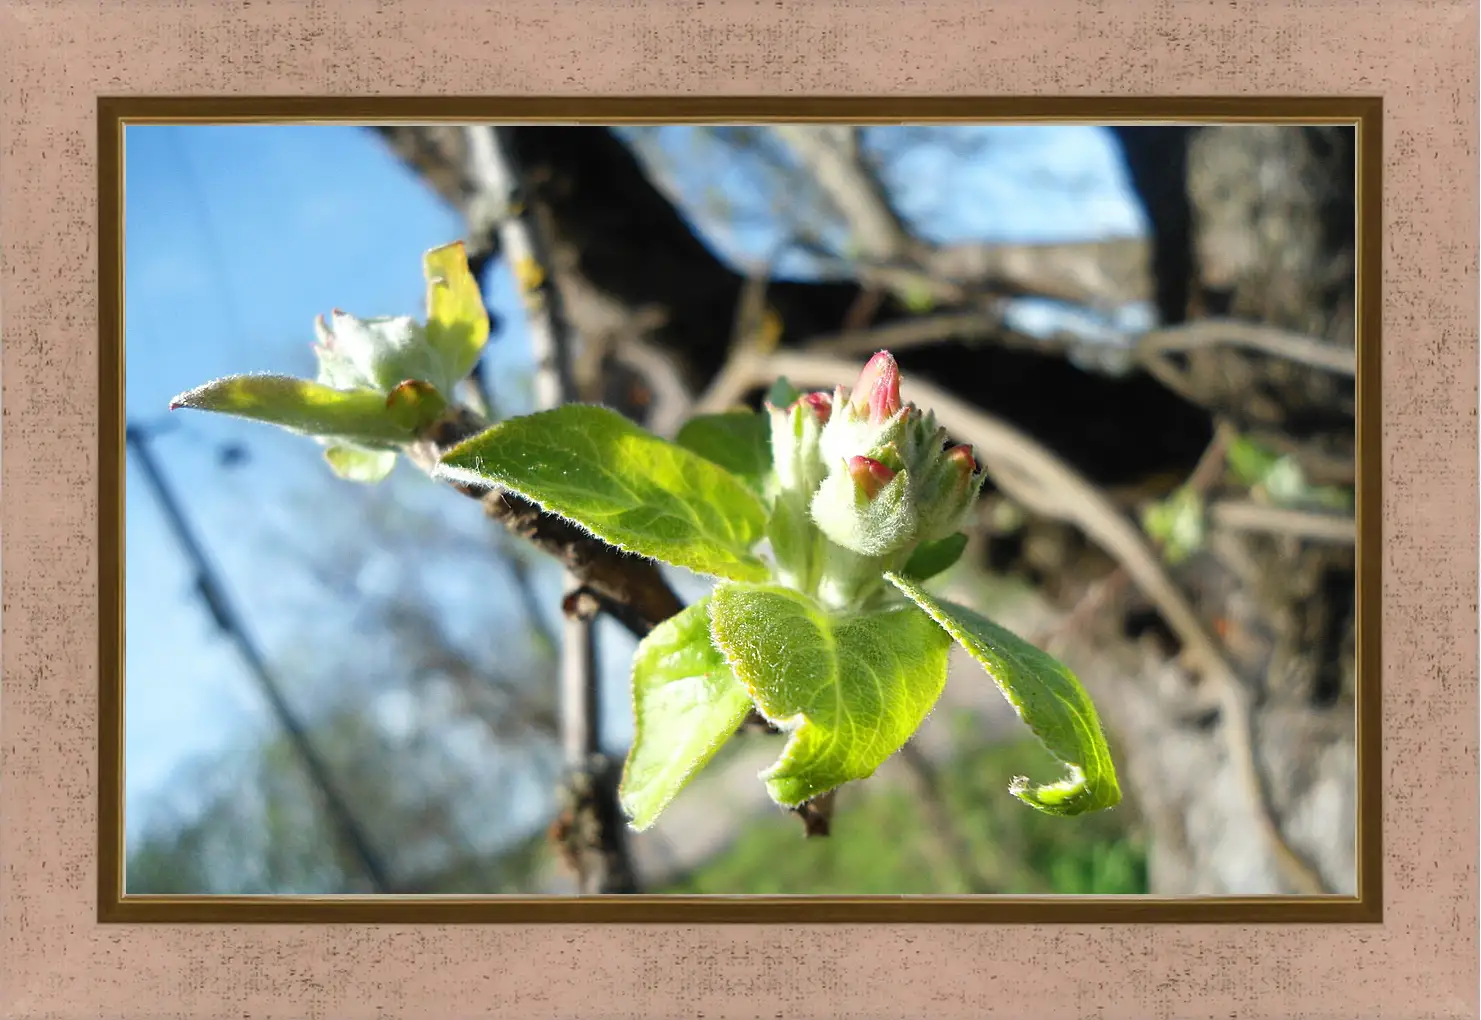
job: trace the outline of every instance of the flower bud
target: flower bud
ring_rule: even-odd
[[[968,443],[949,448],[946,452],[946,459],[956,465],[968,477],[977,471],[977,465],[973,453],[973,449]]]
[[[850,405],[856,414],[867,417],[870,424],[877,425],[884,423],[901,409],[900,376],[896,360],[886,351],[880,351],[869,360],[860,374],[852,393]]]
[[[810,505],[814,521],[832,542],[861,556],[878,557],[906,553],[917,543],[944,537],[959,529],[984,481],[969,446],[946,447],[946,434],[932,414],[900,401],[900,370],[887,351],[870,358],[852,392],[839,388],[832,402],[833,412],[822,431],[819,449],[828,474]]]
[[[426,381],[443,392],[450,392],[457,380],[449,377],[443,359],[427,340],[425,327],[408,316],[362,319],[335,309],[327,324],[322,317],[314,324],[319,341],[316,348],[320,364],[320,381],[337,388],[366,387],[388,392],[405,380]]]
[[[920,541],[935,541],[958,531],[964,523],[985,479],[985,474],[979,471],[970,446],[963,445],[950,447],[939,456],[933,469],[928,472],[918,494],[921,511]]]
[[[855,484],[866,500],[872,500],[898,473],[877,460],[863,456],[854,456],[847,461],[847,469]]]
[[[825,393],[804,394],[785,408],[780,408],[768,403],[766,409],[770,417],[774,483],[779,492],[796,492],[805,498],[811,496],[826,473],[820,449],[820,441],[823,430],[831,415],[832,403]]]
[[[804,394],[798,399],[806,404],[821,425],[826,425],[830,419],[832,410],[832,402],[831,395],[825,392],[820,391]]]
[[[858,456],[840,464],[822,483],[812,501],[810,509],[814,522],[832,542],[859,555],[875,557],[887,555],[912,543],[918,528],[916,509],[910,497],[910,479],[905,471],[895,471],[874,458]]]

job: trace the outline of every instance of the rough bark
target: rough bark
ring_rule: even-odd
[[[1175,276],[1158,291],[1187,298],[1181,310],[1169,299],[1164,316],[1219,314],[1353,344],[1353,133],[1350,129],[1223,126],[1190,130],[1130,128],[1117,131],[1153,231],[1160,271]],[[1329,891],[1352,893],[1355,880],[1354,556],[1352,546],[1219,533],[1211,550],[1179,576],[1223,635],[1227,653],[1254,694],[1254,752],[1267,784],[1277,823],[1291,846],[1320,872]],[[1103,665],[1146,680],[1117,686],[1125,695],[1105,703],[1121,741],[1136,798],[1153,831],[1152,882],[1157,893],[1287,892],[1251,840],[1236,799],[1220,795],[1233,782],[1219,713],[1183,711],[1193,685],[1133,605],[1111,625],[1138,637],[1138,651]],[[1353,381],[1245,352],[1211,349],[1191,353],[1186,369],[1198,402],[1255,434],[1286,445],[1319,476],[1322,463],[1353,463]],[[1147,167],[1156,162],[1185,170],[1181,188]]]

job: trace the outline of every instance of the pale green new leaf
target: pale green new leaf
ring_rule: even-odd
[[[778,761],[761,775],[774,801],[793,807],[850,781],[867,778],[914,734],[938,699],[945,684],[950,637],[925,614],[908,604],[877,613],[832,617],[807,596],[781,586],[729,584],[715,589],[710,608],[712,636],[763,715],[790,736]]]
[[[455,382],[466,376],[476,362],[487,341],[490,327],[480,288],[468,265],[465,247],[461,241],[429,250],[423,257],[424,273],[427,283],[427,341],[439,354],[447,371],[449,380]]]
[[[1058,782],[1030,787],[1027,780],[1015,779],[1009,791],[1038,810],[1057,815],[1073,815],[1114,806],[1122,799],[1115,769],[1094,705],[1075,675],[1060,661],[969,609],[934,597],[901,576],[887,572],[886,578],[934,619],[982,665],[1021,718],[1049,752],[1070,768],[1069,776]]]
[[[770,426],[765,416],[749,411],[738,411],[695,416],[682,427],[675,438],[676,443],[723,467],[758,489],[771,469]]]
[[[387,407],[386,395],[370,389],[340,390],[307,380],[278,375],[240,375],[219,379],[175,397],[170,404],[171,409],[184,407],[217,412],[267,423],[301,434],[379,446],[402,443],[412,439],[411,431],[396,422]]]
[[[767,567],[752,551],[764,534],[766,511],[759,499],[739,478],[699,455],[649,433],[609,408],[569,403],[554,409],[506,420],[454,448],[443,456],[436,475],[465,484],[491,484],[511,490],[582,526],[610,545],[702,573],[737,580],[762,580],[768,575]]]
[[[649,828],[662,811],[735,732],[752,708],[752,701],[710,639],[707,597],[658,625],[640,642],[633,658],[631,679],[635,730],[618,795],[635,831]]]
[[[335,445],[325,450],[324,456],[330,467],[337,476],[348,481],[371,484],[384,480],[394,468],[397,458],[396,451],[372,450],[351,446]]]

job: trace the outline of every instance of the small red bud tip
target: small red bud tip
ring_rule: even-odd
[[[801,402],[810,408],[821,424],[825,425],[830,421],[832,406],[832,398],[828,393],[819,391],[805,394],[800,398]]]
[[[886,351],[880,351],[867,362],[860,375],[853,391],[851,405],[856,413],[867,413],[871,424],[883,423],[899,411],[902,405],[900,390],[900,377],[898,365],[892,355]]]
[[[963,467],[968,474],[975,472],[978,466],[973,455],[973,447],[965,444],[953,447],[946,452],[947,459]]]
[[[878,461],[865,456],[853,456],[848,459],[847,468],[852,478],[866,498],[872,499],[895,477],[896,472]]]
[[[172,411],[185,406],[184,402],[179,400],[172,400],[169,405],[168,410]]]

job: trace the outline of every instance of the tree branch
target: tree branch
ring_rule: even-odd
[[[569,778],[570,841],[564,847],[575,866],[582,893],[635,893],[636,878],[617,801],[615,767],[600,751],[601,696],[594,644],[593,621],[588,613],[567,612],[561,650],[562,736]],[[484,202],[471,205],[476,212],[497,223],[501,249],[516,278],[525,307],[535,370],[536,405],[550,409],[575,398],[570,332],[539,232],[523,200],[521,174],[509,129],[475,125],[466,129],[470,164]],[[567,589],[573,593],[584,585],[581,576],[567,568]]]
[[[914,262],[926,247],[915,238],[901,216],[895,210],[878,178],[862,161],[859,143],[859,128],[847,125],[778,124],[771,128],[792,150],[811,173],[829,202],[844,219],[851,231],[853,242],[873,260]]]

